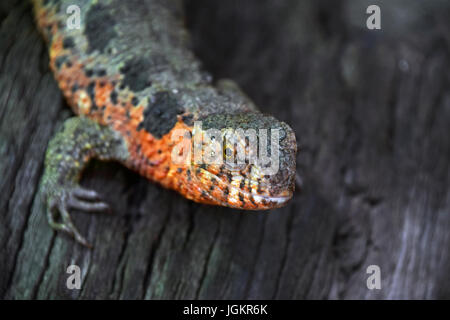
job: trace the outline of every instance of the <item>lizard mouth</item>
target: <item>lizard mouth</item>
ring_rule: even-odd
[[[293,193],[291,192],[287,192],[282,195],[270,196],[254,194],[251,194],[255,202],[258,206],[254,210],[268,209],[277,208],[284,206],[292,197]],[[247,208],[249,209],[253,209],[253,208]]]
[[[193,172],[198,172],[192,176],[196,183],[200,186],[203,191],[202,194],[210,200],[214,204],[238,209],[253,210],[264,210],[282,207],[292,198],[293,192],[292,190],[284,190],[275,195],[270,195],[248,191],[241,188],[238,185],[225,181],[215,174],[203,169],[201,169]]]

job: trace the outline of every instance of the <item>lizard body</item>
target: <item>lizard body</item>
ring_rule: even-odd
[[[220,81],[214,86],[209,75],[201,69],[200,63],[189,47],[189,36],[182,23],[183,9],[180,0],[132,0],[128,1],[112,0],[99,1],[83,0],[34,0],[34,12],[38,26],[49,47],[50,65],[60,88],[77,117],[67,120],[62,131],[50,142],[46,156],[46,167],[43,179],[46,202],[49,208],[48,220],[53,228],[71,233],[79,242],[88,245],[70,220],[69,209],[76,208],[88,211],[105,209],[107,205],[101,201],[95,192],[81,188],[78,184],[83,167],[92,158],[118,161],[149,179],[178,192],[187,198],[202,203],[254,210],[283,206],[291,197],[294,188],[296,147],[295,135],[288,125],[260,112],[246,95],[231,81]],[[190,160],[182,163],[174,163],[172,156],[176,142],[173,138],[174,131],[189,132],[188,138],[192,140],[196,121],[203,122],[202,131],[212,128],[223,129],[228,128],[279,129],[279,170],[273,175],[263,174],[258,164],[230,167],[225,164],[211,165],[194,163]],[[80,28],[71,29],[68,25],[68,7],[74,5],[80,9]],[[62,222],[57,222],[55,216],[59,213]]]

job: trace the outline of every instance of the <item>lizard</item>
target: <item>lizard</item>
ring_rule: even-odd
[[[221,80],[214,82],[211,75],[202,69],[201,63],[192,51],[189,34],[184,25],[184,14],[182,0],[32,0],[35,19],[39,30],[47,44],[49,55],[49,64],[59,87],[76,116],[66,119],[62,127],[49,142],[45,157],[44,173],[41,181],[48,222],[53,229],[67,233],[84,246],[91,246],[74,225],[70,215],[72,209],[89,212],[102,212],[109,208],[97,192],[80,186],[80,181],[83,170],[91,159],[116,161],[166,188],[175,190],[186,198],[199,203],[249,210],[263,210],[285,206],[295,190],[297,145],[294,132],[287,124],[259,111],[250,98],[231,80]],[[262,163],[247,161],[238,165],[226,161],[218,164],[197,163],[190,158],[186,161],[174,162],[173,157],[177,144],[173,137],[174,132],[188,132],[183,137],[193,147],[195,143],[194,134],[203,134],[209,129],[216,129],[223,133],[230,128],[279,130],[278,143],[278,166],[276,172],[267,174]],[[249,140],[240,136],[236,144],[226,145],[224,157],[235,155],[239,144],[244,144],[243,150],[248,157]],[[78,13],[79,25],[74,27],[69,24],[70,12]]]

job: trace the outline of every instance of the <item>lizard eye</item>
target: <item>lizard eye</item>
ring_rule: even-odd
[[[224,164],[226,169],[230,171],[243,171],[247,168],[248,164],[245,163],[239,164],[226,161],[225,162]]]
[[[247,167],[247,163],[238,163],[237,158],[236,160],[237,152],[230,147],[226,147],[223,152],[223,156],[225,168],[230,171],[241,171],[245,169]]]

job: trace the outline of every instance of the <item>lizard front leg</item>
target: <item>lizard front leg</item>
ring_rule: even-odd
[[[110,128],[99,124],[89,119],[80,117],[66,119],[63,129],[50,141],[46,154],[45,165],[45,171],[43,176],[42,185],[44,200],[47,206],[47,215],[49,224],[53,229],[63,231],[71,235],[81,244],[90,247],[89,243],[79,232],[73,223],[70,217],[69,209],[77,209],[88,212],[96,212],[108,210],[108,205],[102,201],[95,191],[82,188],[79,184],[82,171],[90,159],[94,158],[102,160],[113,160],[124,162],[128,157],[128,152],[125,141],[117,132]]]

